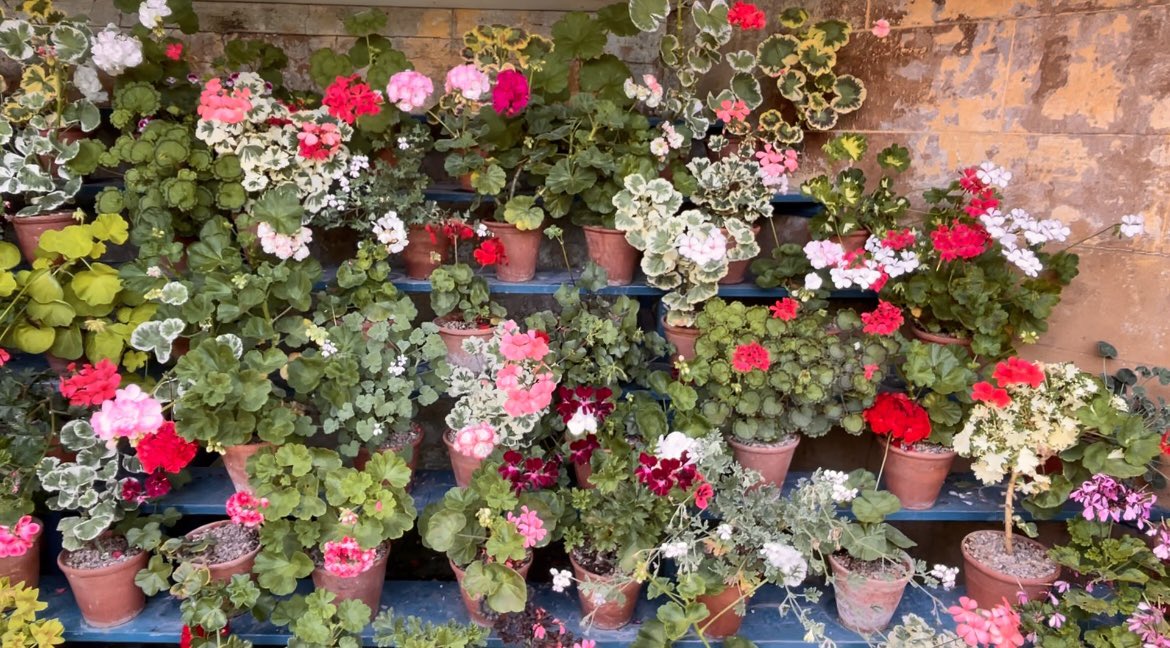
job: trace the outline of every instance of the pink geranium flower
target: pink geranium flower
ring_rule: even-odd
[[[531,510],[526,506],[521,506],[521,515],[517,516],[512,513],[507,514],[506,519],[514,525],[516,529],[524,538],[524,548],[528,549],[534,547],[545,538],[548,532],[543,526],[543,522],[539,517],[536,511]]]
[[[514,70],[503,70],[498,74],[495,87],[492,91],[492,105],[495,112],[506,117],[513,117],[519,114],[528,104],[530,96],[529,83],[522,73]]]
[[[528,359],[536,361],[542,360],[549,353],[548,336],[538,331],[516,332],[508,332],[507,326],[501,338],[500,348],[501,352],[507,360],[518,362]]]
[[[244,121],[252,107],[250,99],[251,95],[251,90],[247,88],[241,88],[234,90],[224,88],[219,78],[212,78],[206,84],[200,96],[200,103],[197,109],[198,114],[202,120],[219,122],[227,124],[235,124]]]
[[[324,567],[331,574],[344,578],[351,578],[367,571],[372,567],[377,556],[377,549],[363,550],[356,540],[347,536],[339,541],[327,542],[323,545]]]
[[[226,512],[233,523],[249,528],[257,528],[263,524],[264,520],[262,509],[269,507],[268,498],[257,498],[247,492],[237,492],[228,498],[226,505]]]
[[[133,441],[160,428],[164,423],[161,404],[139,387],[133,384],[117,391],[114,399],[105,401],[101,409],[91,416],[90,422],[96,435],[112,447],[121,438],[127,438]]]
[[[478,459],[483,459],[490,455],[499,439],[494,427],[487,423],[479,423],[466,426],[455,433],[452,445],[457,452],[466,456]]]
[[[0,524],[0,558],[22,556],[32,547],[36,537],[42,527],[26,514],[10,527]]]
[[[394,103],[401,111],[408,112],[424,106],[434,89],[433,84],[429,77],[413,70],[406,70],[397,73],[390,78],[386,90],[386,97],[389,102]]]

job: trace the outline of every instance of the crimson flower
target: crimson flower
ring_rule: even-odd
[[[597,420],[599,424],[614,410],[614,404],[609,400],[613,394],[612,390],[607,387],[595,387],[584,385],[573,388],[569,388],[563,385],[558,387],[556,392],[559,402],[555,408],[565,424],[579,411],[593,415]]]
[[[770,355],[767,349],[757,342],[740,345],[734,350],[732,361],[732,365],[735,370],[742,373],[747,373],[754,369],[759,369],[766,372],[770,366]]]
[[[863,313],[860,317],[864,325],[863,332],[874,335],[892,335],[902,326],[904,319],[901,310],[895,305],[880,299],[878,305],[872,312]]]
[[[1166,455],[1170,455],[1170,430],[1163,433],[1160,444],[1161,452]]]
[[[591,434],[570,443],[570,459],[573,464],[580,465],[584,465],[589,463],[594,452],[600,448],[600,445],[596,435]]]
[[[773,318],[781,319],[783,321],[790,321],[796,317],[799,306],[799,302],[789,296],[785,298],[777,301],[770,309]]]
[[[183,44],[178,42],[167,45],[165,52],[165,56],[172,61],[178,61],[181,59],[183,52]]]
[[[978,178],[977,169],[974,167],[969,167],[960,171],[959,185],[968,193],[973,194],[978,194],[986,189],[986,185]]]
[[[522,73],[514,70],[503,70],[497,75],[496,84],[492,91],[492,103],[493,109],[497,114],[507,117],[513,117],[519,114],[527,105],[529,101],[530,91],[528,82]]]
[[[765,13],[755,5],[741,0],[736,0],[728,12],[728,20],[731,25],[735,25],[744,30],[760,30],[764,28],[767,20]]]
[[[659,496],[666,496],[676,485],[683,490],[689,489],[696,480],[700,478],[696,469],[690,462],[685,451],[678,459],[664,459],[642,452],[639,457],[639,465],[635,472],[636,477],[654,493]]]
[[[148,499],[156,499],[164,496],[171,491],[172,484],[163,472],[156,472],[149,475],[145,481],[145,497]]]
[[[483,267],[498,264],[507,265],[507,256],[503,245],[497,238],[488,238],[483,241],[473,253],[475,260]]]
[[[11,355],[4,349],[0,348],[0,367],[2,367],[11,359]]]
[[[882,392],[875,397],[874,404],[863,412],[863,417],[877,436],[888,436],[901,447],[909,447],[929,437],[931,433],[931,425],[928,412],[905,394]]]
[[[177,435],[174,422],[167,421],[154,433],[143,437],[137,444],[137,455],[144,471],[149,473],[153,473],[159,470],[169,473],[177,473],[187,466],[194,458],[198,449],[197,445]]]
[[[464,222],[454,220],[446,222],[443,226],[443,231],[445,236],[452,241],[467,240],[475,236],[474,230]],[[432,237],[432,242],[436,242]]]
[[[1033,388],[1039,388],[1045,381],[1044,371],[1034,364],[1016,357],[1012,357],[997,364],[992,377],[1002,387],[1007,387],[1016,384],[1027,384]]]
[[[517,493],[527,490],[538,490],[554,486],[558,479],[561,460],[560,455],[553,455],[549,460],[544,460],[537,457],[524,458],[522,454],[514,450],[509,450],[504,454],[503,462],[498,469],[499,474],[512,483],[513,490]]]
[[[965,212],[972,217],[976,218],[985,214],[990,210],[999,206],[999,201],[991,190],[985,190],[977,196],[974,196],[968,206],[964,208]]]
[[[365,115],[377,115],[384,98],[378,93],[373,91],[368,84],[357,81],[359,75],[355,74],[347,77],[339,76],[326,88],[322,103],[328,110],[330,115],[344,121],[348,124],[353,124],[358,116]]]
[[[68,370],[74,374],[60,380],[60,391],[69,401],[71,405],[82,407],[95,407],[107,400],[113,399],[122,379],[117,372],[117,367],[108,359],[103,359],[96,366],[87,364],[78,370],[75,363],[68,364]]]
[[[134,478],[126,478],[120,482],[120,488],[118,494],[119,498],[128,502],[138,502],[142,501],[143,491],[141,482]]]
[[[973,384],[972,398],[977,401],[987,402],[998,408],[1002,408],[1008,406],[1011,402],[1011,398],[1005,389],[998,388],[986,381]]]
[[[990,241],[990,237],[982,226],[974,226],[956,222],[953,226],[941,225],[931,233],[932,244],[943,261],[951,261],[957,259],[969,259],[980,255],[986,250]]]

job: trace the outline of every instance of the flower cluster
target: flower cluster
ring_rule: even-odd
[[[1170,648],[1170,625],[1167,621],[1165,610],[1152,606],[1145,602],[1140,602],[1135,611],[1125,622],[1125,626],[1128,630],[1136,635],[1143,648]]]
[[[503,244],[499,239],[492,237],[485,237],[475,249],[472,254],[476,262],[482,267],[486,267],[494,265],[508,265],[506,250]]]
[[[41,525],[34,521],[31,516],[24,515],[12,526],[0,525],[0,558],[22,556],[32,547],[36,537],[41,531]]]
[[[312,230],[306,227],[301,227],[297,233],[289,235],[278,232],[267,222],[260,222],[257,227],[257,236],[262,249],[266,253],[271,254],[282,260],[292,259],[296,261],[301,261],[308,258],[310,252],[308,245],[313,239]]]
[[[137,456],[144,471],[148,473],[164,472],[174,474],[179,472],[193,460],[198,450],[198,445],[183,438],[176,433],[175,423],[166,420],[153,434],[148,434],[139,440],[136,447]]]
[[[461,454],[481,460],[489,456],[498,442],[499,438],[494,428],[488,423],[478,423],[464,427],[455,433],[452,445],[455,450]]]
[[[728,11],[727,19],[730,24],[738,27],[744,30],[760,30],[765,28],[767,21],[766,14],[755,5],[741,0],[736,0]]]
[[[764,148],[753,155],[759,164],[759,175],[765,186],[779,193],[784,193],[788,192],[789,176],[799,169],[797,152],[793,149],[776,150],[770,142],[764,144]]]
[[[641,85],[633,78],[627,78],[622,87],[627,98],[645,103],[648,108],[655,108],[662,104],[664,96],[664,88],[653,74],[643,74]]]
[[[137,385],[132,384],[115,392],[114,398],[102,402],[101,409],[91,415],[90,423],[96,435],[112,447],[122,438],[129,439],[133,445],[146,435],[155,433],[164,423],[161,404]]]
[[[510,512],[506,516],[507,521],[513,524],[517,531],[524,539],[524,548],[528,549],[534,547],[547,536],[548,530],[544,528],[543,522],[535,511],[531,510],[526,505],[521,507],[521,513],[517,516]]]
[[[369,570],[373,565],[377,557],[377,549],[364,550],[355,539],[347,536],[341,540],[325,542],[322,548],[324,568],[330,573],[341,578],[352,578]]]
[[[171,15],[172,11],[167,4],[167,0],[145,0],[139,7],[138,12],[139,22],[145,27],[152,30],[161,27],[164,18]]]
[[[928,438],[931,433],[931,424],[927,411],[903,393],[890,393],[882,392],[875,397],[873,405],[863,412],[863,416],[873,432],[879,436],[888,436],[892,442],[903,448],[908,448]]]
[[[525,458],[521,453],[515,450],[509,450],[503,454],[503,462],[497,469],[500,475],[511,483],[514,491],[518,493],[528,490],[538,490],[553,487],[557,482],[562,458],[557,454],[546,460],[536,457]]]
[[[389,211],[374,222],[372,232],[380,244],[384,246],[388,253],[392,254],[399,253],[406,249],[408,243],[406,225],[395,211]]]
[[[668,121],[662,121],[658,127],[661,131],[661,135],[652,140],[649,146],[650,152],[656,156],[661,160],[665,160],[671,151],[677,150],[683,147],[685,143],[685,139],[682,133],[678,132],[674,126]]]
[[[614,409],[614,405],[610,400],[613,395],[612,389],[605,387],[596,388],[583,385],[575,388],[569,388],[565,386],[558,387],[556,394],[558,398],[557,411],[572,437],[595,434],[599,426]]]
[[[675,244],[681,256],[700,266],[720,261],[726,257],[728,243],[724,234],[719,229],[711,228],[705,231],[699,230],[680,234]]]
[[[269,506],[268,498],[257,498],[250,493],[241,491],[233,494],[227,499],[225,507],[227,515],[233,523],[248,528],[258,528],[264,523],[263,510]]]
[[[861,314],[860,317],[863,323],[863,331],[868,334],[875,335],[892,335],[897,332],[904,322],[902,311],[896,305],[880,299],[878,305],[873,311]]]
[[[1098,474],[1083,483],[1070,494],[1070,499],[1081,504],[1083,508],[1083,515],[1086,520],[1104,522],[1136,522],[1139,529],[1147,525],[1153,507],[1157,498],[1153,493],[1147,493],[1131,489],[1107,474]]]
[[[951,614],[956,625],[956,633],[970,646],[986,646],[996,648],[1013,648],[1024,645],[1024,638],[1020,631],[1020,616],[1006,600],[989,610],[979,608],[979,603],[965,596],[961,596],[958,605],[949,607],[947,611]]]
[[[747,105],[743,100],[734,100],[726,99],[721,101],[719,105],[714,111],[718,119],[727,124],[745,121],[750,114],[750,110]]]
[[[142,43],[134,36],[121,33],[117,26],[110,24],[95,36],[91,49],[93,64],[110,76],[117,76],[121,74],[127,69],[136,67],[143,63]]]
[[[162,497],[169,493],[172,485],[164,473],[157,472],[150,474],[144,481],[133,477],[128,477],[119,481],[119,498],[125,501],[139,504]]]
[[[841,244],[833,241],[811,241],[804,246],[804,254],[815,271],[828,269],[832,285],[840,289],[854,288],[880,290],[890,275],[880,264],[863,250],[846,251]],[[805,288],[811,290],[820,289],[822,280],[815,272],[806,277]]]
[[[799,308],[799,302],[791,297],[787,297],[779,300],[769,307],[772,317],[784,321],[790,321],[796,318]]]
[[[775,541],[763,543],[760,550],[768,569],[775,571],[779,583],[786,587],[797,587],[804,581],[808,573],[808,564],[803,555],[796,549],[787,543]]]
[[[69,400],[70,405],[80,407],[95,407],[106,401],[114,398],[121,381],[116,365],[108,359],[103,359],[95,365],[84,364],[79,370],[74,362],[68,366],[69,376],[60,378],[59,392]]]
[[[478,69],[475,64],[463,64],[452,68],[447,72],[444,87],[445,92],[449,94],[456,92],[468,101],[479,101],[491,91],[491,81],[487,74]]]
[[[731,362],[733,369],[742,373],[746,373],[756,369],[767,371],[771,365],[770,356],[768,350],[757,342],[738,345],[734,350]]]
[[[527,78],[519,71],[507,69],[498,73],[496,80],[496,84],[492,91],[492,108],[498,114],[505,117],[516,117],[528,104],[530,96],[530,90]]]
[[[341,150],[342,142],[342,136],[336,124],[330,123],[319,124],[312,122],[303,122],[299,133],[297,133],[299,155],[310,160],[328,160]]]
[[[359,75],[355,74],[348,76],[338,76],[325,90],[322,104],[327,108],[330,115],[352,126],[359,116],[379,114],[383,99],[380,94],[372,90],[368,84],[358,81]]]
[[[970,259],[978,256],[987,250],[991,239],[986,229],[979,225],[969,225],[962,223],[955,223],[951,225],[939,225],[930,235],[932,244],[940,259],[944,261],[953,261],[959,259]]]
[[[434,90],[433,83],[430,78],[423,74],[413,70],[404,70],[390,77],[386,90],[386,97],[389,102],[393,103],[402,111],[409,112],[425,106],[427,101]]]
[[[570,460],[573,464],[580,465],[584,465],[589,463],[594,452],[601,447],[596,435],[591,434],[571,442],[569,447],[570,453]]]
[[[679,457],[669,457],[657,456],[644,452],[639,454],[639,465],[635,472],[636,478],[657,496],[666,496],[675,486],[685,491],[690,489],[696,482],[702,483],[703,479],[689,455],[684,451]]]

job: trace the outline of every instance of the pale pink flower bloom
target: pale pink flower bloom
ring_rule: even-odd
[[[837,266],[844,258],[845,253],[843,248],[840,244],[830,241],[811,241],[805,245],[803,250],[807,258],[814,269],[822,269]]]
[[[473,64],[464,64],[451,68],[446,76],[444,87],[446,93],[458,92],[466,99],[473,101],[478,101],[490,91],[490,78]]]
[[[391,77],[386,89],[387,100],[393,103],[402,111],[409,112],[425,106],[427,100],[434,90],[433,84],[429,77],[413,70],[406,70],[397,73]]]
[[[522,371],[520,365],[514,364],[507,364],[497,372],[496,381],[496,387],[501,390],[506,392],[520,388],[520,379]]]
[[[880,19],[875,21],[871,30],[872,34],[879,38],[885,38],[890,34],[891,28],[887,19]]]
[[[538,335],[536,331],[520,332],[514,333],[506,332],[501,336],[500,348],[501,352],[507,360],[517,362],[529,359],[536,361],[542,360],[549,353],[549,347],[547,341]]]
[[[490,455],[499,439],[494,427],[487,423],[480,423],[467,426],[455,433],[453,445],[454,449],[461,454],[478,459],[483,459]]]
[[[269,504],[267,498],[256,498],[249,492],[237,492],[228,498],[225,506],[227,514],[233,523],[249,528],[257,528],[263,524],[264,520],[262,509],[267,508]]]
[[[116,391],[114,399],[105,401],[101,409],[91,416],[90,422],[95,434],[112,447],[119,438],[127,438],[134,442],[141,437],[156,431],[164,422],[161,404],[138,386],[132,384]]]
[[[229,124],[235,124],[245,120],[248,112],[253,108],[250,100],[251,92],[250,88],[241,88],[234,90],[224,89],[219,78],[213,78],[207,82],[200,96],[200,104],[197,109],[198,116],[205,121],[211,121]]]

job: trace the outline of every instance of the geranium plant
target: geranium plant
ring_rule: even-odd
[[[486,648],[489,630],[473,624],[462,624],[455,621],[450,621],[441,625],[425,621],[413,616],[403,617],[396,615],[392,608],[380,613],[373,622],[374,640],[376,646],[400,648]]]
[[[912,448],[921,442],[949,448],[954,434],[962,427],[971,404],[970,393],[972,387],[978,379],[977,368],[970,353],[962,345],[941,345],[912,340],[900,340],[901,348],[894,367],[906,388],[905,394],[880,394],[865,415],[868,424],[875,434],[888,437],[892,443],[904,448]]]
[[[910,161],[908,149],[894,143],[877,153],[876,161],[883,173],[875,188],[869,192],[865,172],[854,164],[861,161],[868,149],[868,140],[862,135],[851,133],[835,137],[821,148],[832,163],[846,161],[849,165],[832,176],[823,173],[801,184],[801,192],[821,204],[822,208],[809,222],[810,234],[817,238],[835,237],[839,240],[852,234],[868,232],[881,237],[894,228],[910,209],[910,200],[893,189],[896,175],[909,168]]]
[[[505,262],[507,252],[498,239],[488,236],[485,228],[481,225],[475,227],[461,220],[451,220],[442,225],[443,234],[454,244],[452,263],[435,269],[431,276],[431,307],[444,325],[460,325],[481,328],[493,326],[505,313],[504,308],[491,300],[489,286],[485,278],[477,274],[469,264],[460,261],[459,243],[479,238],[471,253],[472,257],[482,268]]]
[[[36,475],[37,466],[49,450],[54,410],[64,409],[55,406],[52,387],[47,386],[44,372],[8,368],[0,373],[0,427],[0,491],[4,494],[0,499],[0,543],[8,539],[6,555],[22,555],[35,531],[31,516],[35,510],[34,500],[41,490]]]

